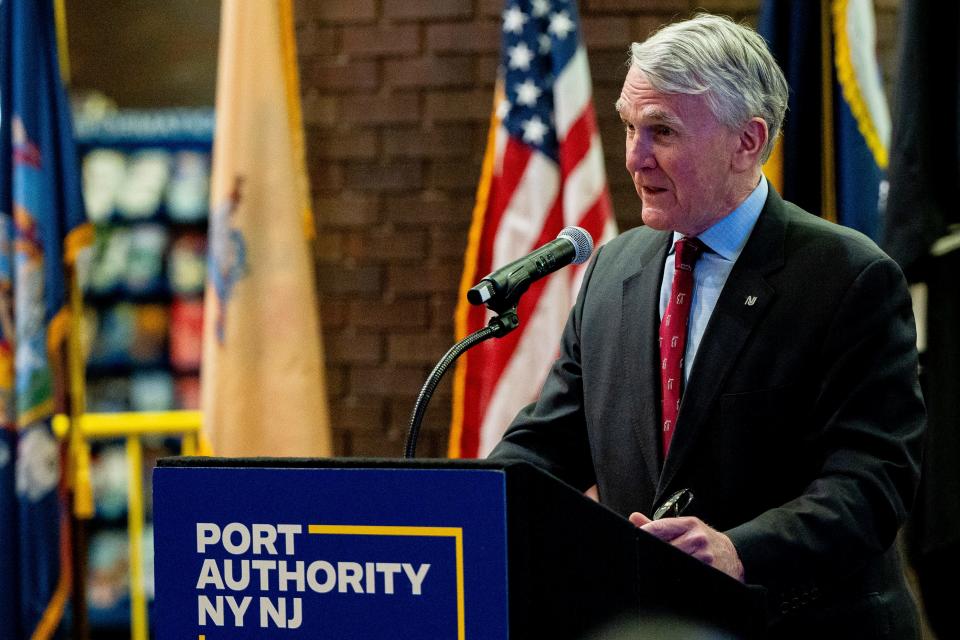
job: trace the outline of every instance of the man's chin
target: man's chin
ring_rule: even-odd
[[[669,220],[660,210],[652,208],[645,208],[641,210],[641,218],[644,225],[656,230],[664,231],[667,230],[672,230]]]

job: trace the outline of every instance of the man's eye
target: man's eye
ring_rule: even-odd
[[[633,124],[624,122],[624,126],[625,130],[628,134],[632,134],[635,132],[635,128]]]
[[[655,126],[654,129],[654,133],[658,136],[664,137],[665,136],[669,136],[673,134],[673,130],[669,127],[665,126]]]

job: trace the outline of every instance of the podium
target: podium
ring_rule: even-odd
[[[159,640],[241,638],[430,639],[578,638],[616,618],[664,615],[705,623],[734,637],[761,637],[764,626],[763,590],[747,587],[658,540],[553,477],[525,463],[503,464],[486,461],[363,459],[239,459],[188,457],[162,459],[153,473],[156,605],[153,625]]]

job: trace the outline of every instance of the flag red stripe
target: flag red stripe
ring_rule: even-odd
[[[492,271],[493,248],[502,218],[522,179],[533,153],[532,149],[508,136],[502,160],[502,170],[494,175],[491,187],[488,209],[484,219],[484,226],[479,246],[476,276],[478,280]],[[481,328],[471,323],[472,331]]]
[[[534,283],[521,300],[518,310],[521,324],[514,332],[499,340],[486,342],[474,348],[467,363],[466,390],[464,401],[464,415],[461,448],[461,457],[474,457],[478,456],[483,416],[482,408],[487,406],[497,387],[497,382],[513,356],[528,323],[523,323],[533,315],[542,295],[546,283],[545,279]],[[604,224],[610,216],[610,201],[608,193],[604,191],[578,222],[593,238],[598,239],[602,236]],[[555,236],[563,226],[558,199],[541,234],[541,240],[538,245]],[[482,324],[485,314],[480,306],[470,311],[477,312],[479,319],[476,329]],[[474,317],[471,312],[471,328]]]
[[[560,160],[561,174],[564,181],[576,168],[581,161],[587,154],[590,149],[593,135],[596,131],[595,118],[593,107],[591,102],[571,127],[561,145],[560,150]]]

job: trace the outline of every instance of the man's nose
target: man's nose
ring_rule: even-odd
[[[647,136],[640,135],[635,135],[633,138],[627,141],[626,155],[626,163],[628,171],[634,173],[642,169],[650,169],[656,167],[656,160],[652,151],[652,147]]]

